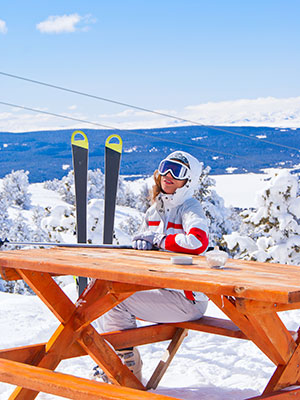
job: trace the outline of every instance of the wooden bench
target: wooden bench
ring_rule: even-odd
[[[137,329],[100,334],[103,338],[112,344],[115,349],[137,346],[169,340],[171,341],[162,358],[155,370],[146,386],[147,390],[152,389],[156,389],[159,383],[175,355],[183,340],[187,336],[188,330],[192,330],[237,338],[248,339],[230,320],[205,316],[201,320],[179,323],[157,324],[141,327]],[[0,350],[0,359],[5,359],[20,363],[35,364],[35,360],[37,356],[41,357],[46,351],[46,343],[40,343],[42,344],[32,345],[9,349],[4,350]],[[67,359],[87,355],[83,348],[76,342],[63,354],[63,359]]]
[[[22,387],[35,390],[38,392],[44,392],[71,399],[78,400],[114,400],[118,399],[129,400],[168,400],[177,398],[147,392],[116,385],[111,385],[106,383],[98,382],[61,373],[9,360],[0,359],[0,375],[1,381],[16,385]]]
[[[171,341],[162,358],[145,387],[148,389],[156,389],[159,383],[175,355],[183,340],[187,336],[188,330],[210,333],[230,337],[242,339],[248,339],[244,333],[234,324],[230,320],[219,318],[205,316],[198,320],[180,323],[156,324],[141,327],[137,330],[130,330],[107,333],[100,335],[117,349],[127,347],[136,346],[170,340]],[[36,356],[45,353],[46,343],[40,343],[42,344],[32,345],[9,349],[4,350],[0,350],[0,358],[10,360],[21,363],[33,364]],[[76,342],[63,354],[63,359],[67,359],[87,355],[87,352]]]

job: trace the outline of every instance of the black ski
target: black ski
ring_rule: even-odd
[[[105,192],[104,215],[103,244],[113,244],[114,224],[115,212],[118,183],[120,166],[121,155],[122,151],[122,138],[118,135],[114,134],[109,136],[106,140],[105,145]]]
[[[77,243],[87,243],[87,186],[88,164],[88,140],[86,135],[81,131],[75,131],[72,135],[71,142],[72,146],[73,166],[74,171],[75,193],[76,215],[76,223]],[[87,285],[87,277],[77,277],[76,281],[78,293],[80,296]]]
[[[53,247],[75,248],[90,249],[132,249],[132,246],[124,245],[101,244],[96,244],[76,243],[78,244],[71,243],[67,243],[45,242],[25,242],[9,241],[7,238],[3,239],[0,238],[0,248],[3,246],[10,246],[8,245],[15,246],[24,246]]]

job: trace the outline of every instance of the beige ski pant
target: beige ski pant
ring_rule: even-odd
[[[136,318],[147,321],[156,323],[173,322],[181,322],[195,320],[201,318],[207,309],[208,301],[200,301],[194,302],[186,298],[182,292],[165,289],[157,289],[153,290],[137,292],[99,318],[97,321],[101,332],[107,332],[135,328],[137,325]]]

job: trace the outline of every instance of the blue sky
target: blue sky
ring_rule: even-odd
[[[210,102],[217,102],[266,97],[287,98],[300,96],[300,72],[300,2],[296,0],[225,0],[181,0],[113,0],[109,1],[93,0],[43,0],[15,0],[0,3],[0,37],[1,71],[22,76],[153,109],[162,110],[180,115],[184,108]],[[67,113],[95,121],[113,120],[109,115],[119,114],[119,120],[131,111],[118,106],[56,91],[0,76],[0,101],[35,107],[57,113]],[[13,112],[0,104],[0,113]]]

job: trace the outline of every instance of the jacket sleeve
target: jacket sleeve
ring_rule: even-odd
[[[200,254],[204,252],[208,246],[209,241],[208,234],[208,226],[200,203],[195,199],[191,199],[191,201],[182,208],[182,226],[185,233],[170,234],[166,236],[164,246],[166,250],[177,252],[192,254]]]

